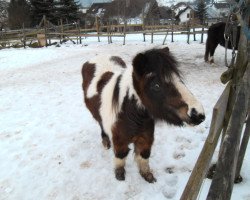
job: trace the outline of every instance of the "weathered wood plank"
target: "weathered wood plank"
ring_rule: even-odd
[[[227,106],[229,94],[231,86],[231,83],[228,83],[222,94],[214,107],[213,111],[213,115],[208,136],[206,140],[202,150],[200,154],[186,186],[180,200],[194,200],[197,198],[202,182],[206,175],[215,149],[223,126],[223,121]]]
[[[238,178],[240,175],[240,173],[243,162],[245,155],[245,154],[249,140],[250,134],[250,112],[248,109],[248,118],[246,122],[246,125],[242,140],[240,148],[239,155],[237,163],[236,173],[235,178]]]
[[[215,200],[213,199],[221,200],[230,199],[231,197],[234,181],[237,163],[238,158],[240,138],[247,111],[248,105],[250,86],[249,79],[250,81],[250,69],[249,66],[238,89],[236,100],[229,122],[223,142],[220,151],[218,161],[216,167],[216,171],[214,176],[212,182],[207,198],[207,200]]]

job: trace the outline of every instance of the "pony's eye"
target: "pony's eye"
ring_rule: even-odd
[[[161,91],[160,90],[160,85],[158,84],[154,84],[152,88],[155,92]]]

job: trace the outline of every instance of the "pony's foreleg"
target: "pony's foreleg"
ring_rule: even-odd
[[[214,63],[214,54],[215,50],[218,45],[218,43],[214,44],[210,44],[209,54],[210,54],[209,62],[210,64]]]
[[[103,129],[101,125],[101,133],[102,139],[102,143],[105,149],[109,149],[111,146],[110,140],[108,136]]]
[[[124,142],[123,139],[116,135],[113,135],[112,141],[113,139],[113,144],[115,156],[114,160],[115,168],[115,176],[117,180],[125,180],[125,166],[126,158],[129,152],[128,143]]]
[[[151,147],[153,142],[153,134],[152,136],[146,137],[138,137],[138,139],[134,142],[135,146],[135,159],[137,163],[139,170],[140,173],[143,178],[150,183],[156,182],[156,180],[153,175],[153,174],[150,169],[149,163],[149,159],[151,151]]]

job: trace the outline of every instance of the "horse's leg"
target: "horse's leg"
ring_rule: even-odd
[[[143,178],[150,183],[156,182],[156,180],[153,175],[150,169],[149,163],[149,159],[154,138],[153,139],[153,134],[151,135],[145,135],[137,137],[137,138],[134,143],[135,145],[135,159],[137,163],[139,170],[140,173]]]
[[[113,145],[115,156],[114,162],[115,164],[115,176],[117,180],[125,180],[125,164],[126,158],[129,152],[128,144],[126,140],[125,140],[121,137],[118,135],[113,135],[112,141],[113,139]]]
[[[214,63],[214,56],[213,58],[215,50],[218,45],[218,43],[212,43],[210,44],[210,48],[209,52],[210,56],[209,60],[210,64]]]
[[[206,41],[206,48],[204,58],[205,62],[208,62],[209,55],[210,45],[210,41],[209,36]]]
[[[101,125],[101,133],[102,139],[102,143],[105,149],[109,149],[111,146],[110,140],[108,136],[103,129]]]

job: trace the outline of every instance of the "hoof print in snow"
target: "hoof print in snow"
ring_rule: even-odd
[[[176,190],[171,188],[171,189],[166,190],[168,189],[166,189],[162,192],[164,196],[168,199],[172,199],[176,194]]]
[[[170,174],[174,173],[174,167],[167,167],[165,170],[165,172]]]
[[[84,161],[86,162],[82,162],[80,165],[80,169],[85,169],[90,167],[91,165],[92,164],[88,161]]]
[[[175,160],[176,159],[177,160],[182,158],[185,157],[185,153],[183,152],[175,152],[173,156]]]
[[[122,167],[115,169],[115,176],[117,180],[121,181],[125,180],[125,169]]]

